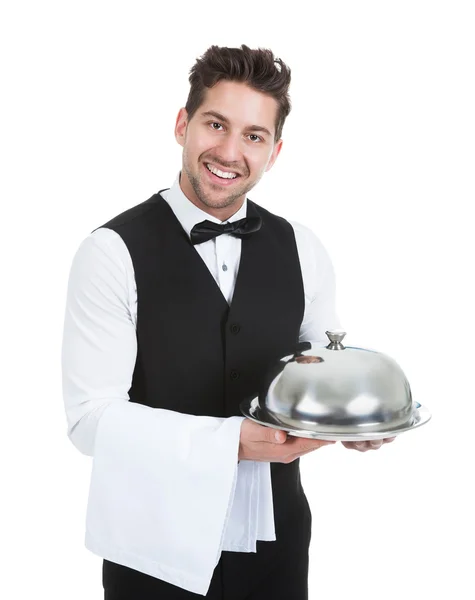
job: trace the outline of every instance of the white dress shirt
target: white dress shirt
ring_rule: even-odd
[[[93,457],[86,527],[86,547],[99,556],[159,578],[193,592],[205,595],[222,550],[256,552],[256,540],[275,541],[270,464],[258,461],[237,461],[242,417],[220,418],[188,415],[128,402],[137,351],[136,324],[138,299],[131,256],[121,237],[111,229],[101,228],[86,236],[73,258],[68,284],[62,351],[63,393],[68,426],[67,435],[80,452]],[[335,308],[335,281],[331,261],[320,241],[309,228],[291,221],[295,233],[304,286],[305,308],[299,339],[319,346],[327,343],[326,330],[340,327]],[[232,300],[240,260],[241,239],[224,234],[194,247],[204,261],[229,304]],[[162,194],[188,235],[195,224],[206,219],[218,223],[222,221],[197,208],[181,191],[178,174],[173,186]],[[228,221],[232,222],[246,216],[248,199]]]

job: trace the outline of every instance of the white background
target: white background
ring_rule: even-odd
[[[181,165],[181,149],[172,136],[177,112],[187,99],[189,68],[210,45],[269,47],[291,67],[293,109],[285,125],[282,155],[249,196],[273,212],[309,225],[326,245],[336,269],[339,311],[350,344],[371,347],[395,357],[408,376],[415,399],[431,409],[433,420],[379,450],[362,454],[334,445],[302,458],[303,480],[313,512],[309,599],[475,598],[474,542],[473,443],[475,353],[473,235],[475,107],[473,2],[465,1],[380,0],[295,2],[178,3],[140,2],[5,2],[0,12],[1,99],[1,220],[3,386],[1,450],[2,472],[0,597],[10,600],[38,597],[101,600],[101,559],[83,548],[85,515],[92,458],[81,455],[67,439],[60,380],[60,351],[67,280],[73,254],[89,231],[172,183]]]

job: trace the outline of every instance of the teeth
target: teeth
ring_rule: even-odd
[[[207,167],[209,171],[218,176],[222,178],[233,179],[237,177],[238,176],[234,173],[228,172],[224,172],[216,168],[209,164],[206,164]]]

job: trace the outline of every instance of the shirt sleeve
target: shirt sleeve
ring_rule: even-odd
[[[128,390],[130,389],[137,352],[136,330],[129,307],[125,265],[112,254],[106,231],[97,230],[81,243],[73,259],[68,282],[62,344],[62,376],[63,396],[66,412],[68,437],[81,453],[92,456],[94,452],[94,441],[97,424],[105,408],[113,402],[125,402],[129,400]]]
[[[304,286],[305,302],[305,309],[299,335],[299,341],[306,341],[318,343],[328,343],[328,339],[325,333],[328,330],[341,328],[340,320],[337,313],[336,300],[336,285],[334,269],[329,254],[319,239],[311,229],[297,222],[291,221],[295,233]]]

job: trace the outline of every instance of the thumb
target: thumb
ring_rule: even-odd
[[[256,443],[264,442],[276,444],[277,443],[284,443],[287,438],[287,433],[284,431],[275,429],[275,428],[258,424],[247,418],[244,418],[241,428],[241,440],[245,443],[253,442]]]
[[[285,442],[287,438],[287,433],[284,431],[271,428],[265,428],[269,430],[268,431],[266,437],[266,441],[273,443],[281,444]]]

